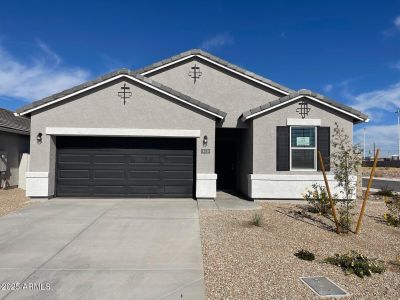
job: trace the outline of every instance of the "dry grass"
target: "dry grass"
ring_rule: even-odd
[[[8,213],[16,211],[28,205],[29,205],[28,200],[25,196],[25,191],[17,188],[13,188],[9,189],[5,189],[7,190],[0,189],[0,216],[8,214]]]
[[[353,234],[339,236],[334,231],[333,222],[326,218],[307,212],[305,206],[295,205],[264,203],[262,211],[264,222],[262,228],[251,225],[253,211],[214,211],[204,210],[200,212],[201,231],[206,288],[209,299],[315,299],[314,293],[298,280],[302,276],[327,276],[352,294],[351,299],[399,299],[400,283],[400,267],[387,262],[400,259],[400,228],[390,227],[383,223],[382,215],[385,211],[385,206],[382,202],[372,201],[368,205],[362,233],[359,237]],[[383,274],[375,274],[371,277],[362,279],[354,275],[346,276],[340,268],[322,263],[323,259],[335,253],[348,252],[351,248],[371,257],[386,261],[389,269]],[[312,262],[300,260],[293,254],[302,248],[316,253],[316,260]]]

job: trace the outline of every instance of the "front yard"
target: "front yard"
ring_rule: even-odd
[[[25,196],[25,191],[21,189],[16,188],[12,188],[10,189],[5,189],[7,190],[0,189],[0,216],[2,216],[7,214],[18,210],[28,205],[29,205],[28,200]]]
[[[234,211],[200,210],[201,233],[206,290],[209,299],[315,299],[314,293],[298,279],[303,276],[326,276],[350,293],[349,299],[398,299],[400,294],[400,266],[393,262],[400,261],[400,228],[388,226],[382,217],[387,208],[382,201],[369,201],[361,234],[337,235],[334,231],[334,223],[325,217],[308,212],[307,205],[263,203],[261,211],[264,223],[260,228],[251,224],[254,211]],[[376,274],[362,279],[354,275],[345,275],[340,267],[323,263],[322,260],[337,253],[344,253],[350,250],[356,250],[372,258],[377,258],[384,261],[387,268],[383,274]],[[299,259],[293,254],[302,248],[316,254],[316,260],[310,262]]]

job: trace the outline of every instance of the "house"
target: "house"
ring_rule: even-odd
[[[0,188],[18,186],[24,189],[25,185],[25,171],[27,171],[28,158],[27,154],[29,151],[30,119],[23,117],[15,116],[13,112],[5,109],[0,109]]]
[[[93,198],[110,197],[191,197],[199,199],[215,198],[217,189],[237,190],[252,199],[287,198],[301,198],[301,193],[314,182],[323,182],[317,158],[317,149],[327,158],[332,148],[331,135],[336,122],[352,138],[353,124],[366,121],[368,116],[356,110],[308,90],[296,91],[243,69],[201,50],[191,50],[135,71],[122,69],[35,102],[17,110],[18,116],[31,117],[31,153],[30,168],[27,174],[27,195],[33,197],[89,197]],[[328,179],[333,182],[333,175],[329,174]],[[325,164],[329,171],[329,161]]]

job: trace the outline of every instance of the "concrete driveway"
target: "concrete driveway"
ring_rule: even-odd
[[[0,218],[0,299],[205,299],[205,294],[197,202],[189,199],[163,200],[150,200],[126,199],[122,200],[60,199],[53,199],[47,202],[35,204],[18,212]]]

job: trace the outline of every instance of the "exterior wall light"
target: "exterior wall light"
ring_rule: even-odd
[[[203,147],[207,147],[208,142],[208,138],[206,134],[203,139]]]
[[[38,133],[36,137],[36,140],[38,144],[41,144],[42,142],[42,133]]]

